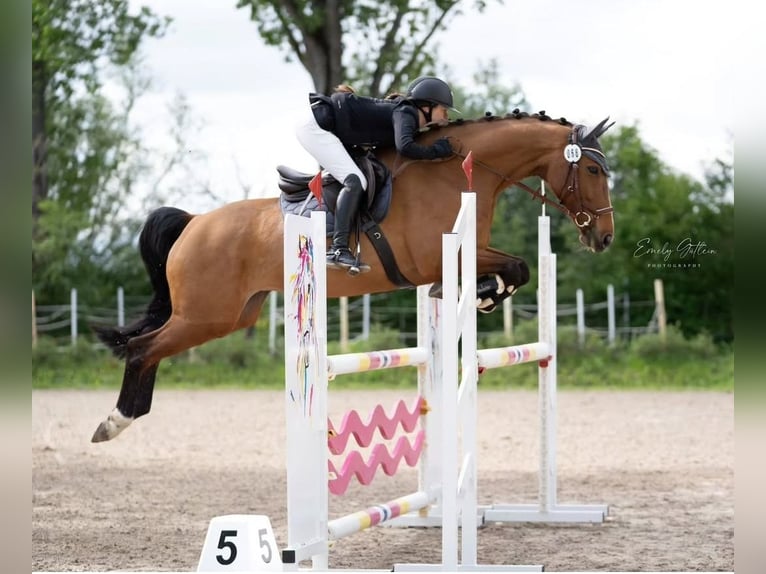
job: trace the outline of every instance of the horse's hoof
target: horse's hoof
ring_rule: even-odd
[[[115,408],[112,413],[108,416],[106,420],[102,421],[97,428],[92,437],[91,442],[95,443],[107,441],[113,439],[131,423],[133,419],[124,416]]]
[[[91,442],[95,443],[107,441],[112,438],[108,430],[106,421],[103,421],[98,427],[91,438]]]
[[[490,313],[496,309],[497,305],[495,304],[491,304],[491,305],[484,307],[477,307],[477,310],[482,313],[486,314]]]
[[[436,282],[431,285],[428,293],[429,297],[434,298],[441,299],[443,291],[441,282]]]

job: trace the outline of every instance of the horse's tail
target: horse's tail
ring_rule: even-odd
[[[172,310],[169,287],[166,275],[166,262],[171,248],[194,215],[179,209],[170,207],[161,207],[151,213],[146,221],[139,238],[139,249],[154,292],[153,296],[143,316],[125,327],[114,327],[92,326],[93,330],[101,341],[119,358],[125,358],[127,351],[127,344],[130,339],[155,330],[162,326],[170,317]]]

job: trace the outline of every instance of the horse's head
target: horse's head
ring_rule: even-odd
[[[614,223],[608,181],[609,172],[605,156],[597,139],[615,122],[607,125],[608,117],[592,128],[581,125],[575,125],[570,132],[567,145],[559,153],[559,157],[549,163],[546,178],[553,188],[560,202],[579,230],[581,243],[596,253],[602,251],[612,243],[614,236]]]
[[[614,236],[614,226],[608,181],[609,171],[598,139],[612,124],[607,124],[608,118],[590,129],[582,125],[573,125],[564,119],[554,120],[542,112],[531,115],[517,109],[501,118],[489,115],[475,120],[458,120],[430,126],[423,136],[423,143],[428,146],[439,137],[448,136],[458,157],[465,158],[470,151],[478,168],[472,178],[473,189],[479,193],[478,213],[491,222],[498,195],[513,184],[565,213],[577,226],[582,244],[595,252],[601,252],[611,244]],[[443,206],[450,190],[456,198],[465,179],[458,162],[448,161],[441,168],[426,162],[416,162],[419,167],[403,174],[408,179],[405,185],[418,190],[433,189],[433,209]],[[526,186],[522,180],[531,176],[542,177],[557,196],[558,202]],[[480,237],[483,229],[486,234],[485,240],[489,241],[489,225],[479,225]],[[388,166],[395,165],[395,152],[389,152]]]

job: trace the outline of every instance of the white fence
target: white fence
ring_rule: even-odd
[[[589,332],[607,339],[611,344],[618,339],[631,339],[638,335],[657,332],[664,326],[665,314],[661,283],[655,282],[656,299],[652,301],[631,301],[628,292],[616,295],[612,285],[607,285],[605,301],[585,304],[583,289],[577,289],[575,303],[558,303],[557,317],[562,325],[567,325],[567,319],[576,316],[577,330],[581,343]],[[78,299],[76,288],[71,288],[70,304],[36,305],[34,291],[32,295],[32,329],[34,346],[39,334],[52,335],[59,339],[68,338],[71,345],[76,345],[80,334],[79,327],[82,323],[120,325],[143,313],[149,300],[149,296],[125,296],[123,288],[119,286],[115,295],[115,306],[111,308],[90,306]],[[389,294],[366,295],[349,299],[343,297],[337,305],[328,306],[328,339],[340,341],[341,351],[347,351],[349,341],[368,340],[372,324],[397,324],[401,342],[406,345],[415,341],[416,333],[407,331],[416,304],[414,290],[412,305],[402,306],[388,305]],[[512,341],[515,321],[536,320],[538,311],[537,304],[517,304],[510,298],[504,301],[503,333]],[[271,292],[268,307],[262,315],[268,319],[269,351],[275,353],[279,344],[277,338],[281,328],[283,313],[281,293]],[[631,310],[649,308],[654,310],[647,324],[631,325]],[[603,318],[604,309],[607,313],[606,325]]]

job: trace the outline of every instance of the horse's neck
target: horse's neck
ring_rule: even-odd
[[[475,159],[487,165],[509,179],[516,181],[532,176],[544,177],[547,165],[558,151],[563,152],[568,131],[567,127],[551,122],[544,122],[534,119],[526,120],[502,119],[485,126],[474,126],[474,131],[463,140],[466,151],[473,148]]]

